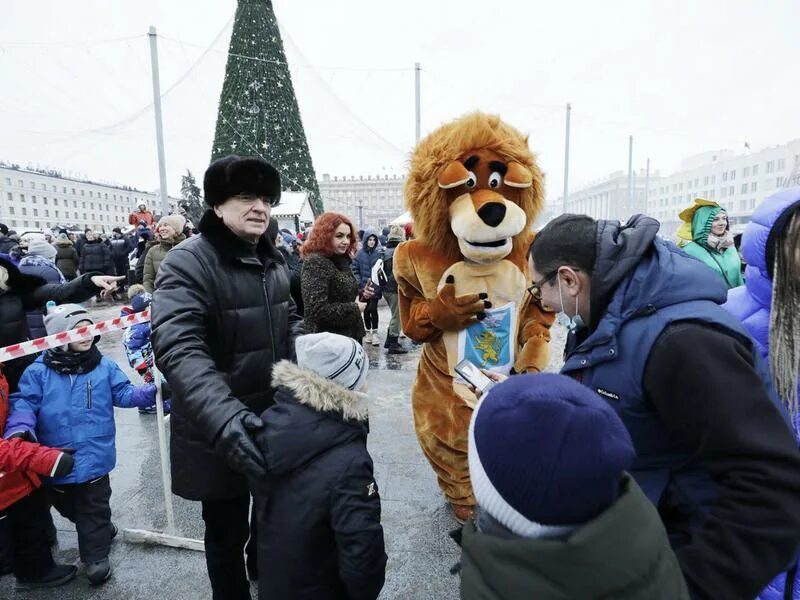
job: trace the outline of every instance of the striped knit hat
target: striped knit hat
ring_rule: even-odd
[[[310,370],[351,390],[359,391],[367,377],[369,361],[362,346],[351,338],[336,334],[325,332],[305,335],[296,338],[295,345],[298,366]]]

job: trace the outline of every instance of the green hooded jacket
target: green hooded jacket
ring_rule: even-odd
[[[657,511],[630,476],[626,475],[621,484],[621,495],[614,504],[596,518],[578,528],[564,538],[523,538],[507,539],[479,532],[471,521],[465,524],[462,533],[461,582],[461,598],[468,600],[588,600],[593,598],[651,600],[689,600],[689,594],[676,557],[669,544],[667,536]]]
[[[709,247],[707,242],[714,218],[722,209],[716,206],[701,206],[696,211],[692,219],[692,234],[693,240],[682,247],[683,251],[692,256],[701,260],[720,275],[725,281],[728,289],[744,285],[744,280],[741,273],[741,260],[735,247],[731,246],[720,251]]]

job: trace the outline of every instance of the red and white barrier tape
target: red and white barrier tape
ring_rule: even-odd
[[[119,317],[113,319],[36,339],[0,348],[0,362],[5,362],[49,349],[59,347],[72,342],[78,342],[96,337],[112,331],[122,330],[134,325],[151,321],[149,309],[141,312]]]

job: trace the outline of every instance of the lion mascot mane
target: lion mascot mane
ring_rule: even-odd
[[[477,398],[453,369],[464,357],[480,367],[503,373],[541,371],[548,361],[549,328],[554,318],[526,293],[530,280],[526,254],[533,238],[532,225],[544,205],[543,177],[523,135],[496,116],[476,112],[442,126],[421,141],[412,154],[405,190],[405,203],[413,218],[415,239],[399,245],[394,258],[394,272],[399,287],[400,313],[403,330],[412,340],[424,343],[411,399],[419,443],[436,474],[439,485],[460,521],[471,515],[475,502],[470,483],[467,459],[468,426]]]

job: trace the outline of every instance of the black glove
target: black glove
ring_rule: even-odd
[[[72,471],[74,464],[74,455],[73,457],[74,449],[72,452],[68,452],[66,450],[61,454],[55,470],[52,476],[61,477],[68,475]]]
[[[252,437],[256,432],[265,427],[264,422],[254,413],[248,410],[243,410],[234,415],[222,428],[215,442],[215,449],[223,455],[231,468],[247,477],[250,481],[258,481],[266,478],[266,465],[262,453]]]
[[[25,441],[32,442],[36,442],[35,438],[30,430],[25,430],[21,431],[18,431],[10,435],[9,435],[7,439],[12,439],[19,438]]]

